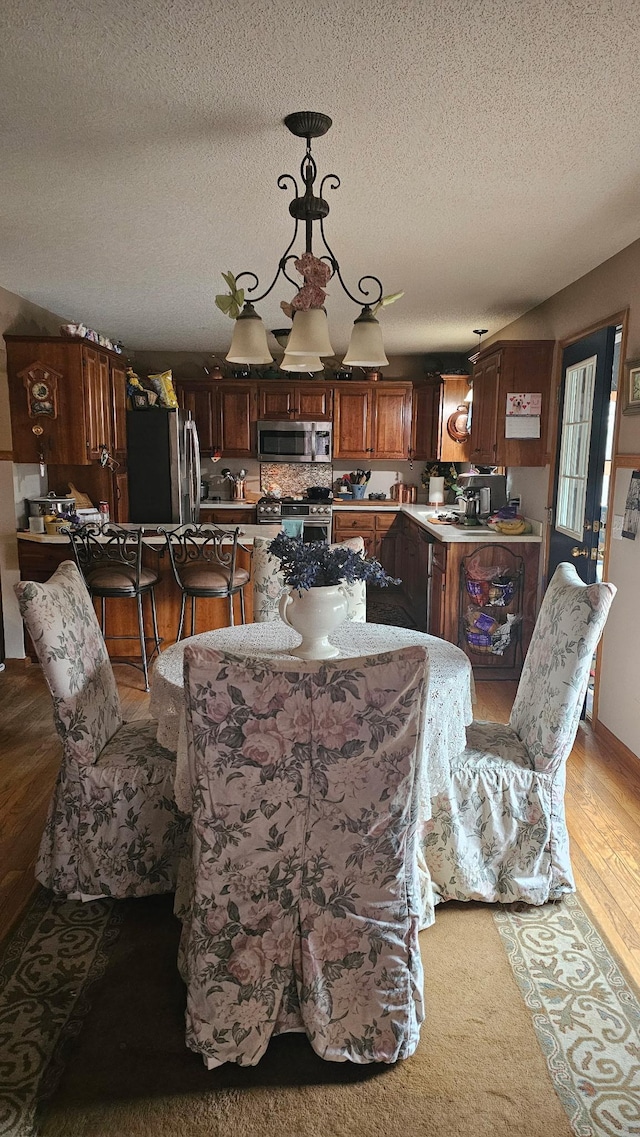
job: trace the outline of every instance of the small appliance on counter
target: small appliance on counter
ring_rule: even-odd
[[[477,508],[476,513],[479,518],[483,519],[507,505],[506,484],[506,475],[492,473],[459,473],[458,481],[465,491],[463,497],[468,501],[466,491],[479,491],[477,499]],[[465,506],[465,516],[469,515]]]
[[[465,502],[464,510],[460,522],[465,527],[474,527],[481,524],[480,516],[479,512],[480,508],[480,490],[473,488],[466,488],[463,493],[463,498]]]
[[[31,499],[27,499],[29,508],[28,515],[30,517],[53,515],[61,515],[71,512],[75,512],[76,504],[76,499],[73,497],[59,496],[52,492],[48,495],[41,497]]]

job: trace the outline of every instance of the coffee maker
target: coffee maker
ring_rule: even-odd
[[[468,505],[465,509],[465,518],[471,514],[473,507],[469,502],[469,496],[475,496],[476,505],[475,514],[478,518],[486,518],[492,513],[507,506],[506,478],[504,474],[471,472],[458,474],[458,481],[464,491],[463,496]]]

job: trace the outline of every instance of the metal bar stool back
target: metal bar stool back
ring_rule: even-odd
[[[180,615],[177,636],[178,642],[182,636],[187,596],[191,598],[191,635],[195,635],[196,621],[196,598],[228,598],[230,626],[234,625],[233,599],[236,593],[240,594],[241,621],[245,622],[244,588],[251,576],[245,569],[237,567],[237,553],[240,529],[226,530],[213,525],[198,525],[185,525],[172,530],[157,530],[164,533],[175,579],[182,593]]]
[[[158,633],[154,588],[160,576],[142,564],[143,534],[142,529],[130,530],[112,524],[101,528],[96,525],[86,525],[77,529],[65,528],[61,531],[70,537],[76,563],[92,596],[100,598],[101,628],[104,639],[140,639],[141,664],[137,664],[128,659],[118,660],[142,668],[145,684],[145,689],[149,691],[148,664],[154,653],[160,651],[161,642]],[[137,605],[138,637],[121,634],[107,636],[105,629],[105,601],[109,598],[134,598]],[[146,594],[150,600],[154,647],[150,657],[147,656],[143,606],[143,599]]]

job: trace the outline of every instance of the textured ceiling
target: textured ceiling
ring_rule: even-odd
[[[80,319],[132,347],[222,351],[230,341],[231,323],[213,307],[221,270],[253,269],[267,281],[290,238],[289,197],[275,185],[280,172],[297,172],[304,146],[280,122],[292,110],[311,108],[333,116],[333,130],[313,145],[320,172],[338,172],[343,185],[330,198],[327,234],[351,288],[364,272],[380,275],[387,293],[405,288],[406,296],[381,316],[388,352],[468,349],[478,324],[492,332],[640,237],[638,124],[640,88],[634,79],[640,31],[639,0],[338,0],[14,0],[4,0],[1,39],[0,284],[69,319]],[[334,349],[345,348],[355,308],[330,284],[328,306]],[[260,308],[269,327],[282,325],[278,303],[294,291],[285,281]]]

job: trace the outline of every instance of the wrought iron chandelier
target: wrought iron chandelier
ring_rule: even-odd
[[[251,282],[243,291],[241,311],[236,320],[227,362],[259,366],[272,362],[265,327],[254,306],[268,296],[282,276],[298,290],[292,304],[293,324],[286,343],[282,369],[286,371],[315,372],[324,368],[320,357],[333,355],[324,303],[324,287],[330,279],[337,279],[345,293],[361,310],[354,324],[348,349],[343,361],[343,365],[376,368],[388,365],[379,324],[373,309],[383,301],[383,285],[377,277],[370,275],[359,278],[356,296],[347,287],[338,261],[326,238],[324,224],[330,208],[323,195],[325,188],[336,189],[342,184],[336,174],[327,174],[322,178],[318,196],[314,190],[318,168],[311,152],[311,139],[324,136],[333,124],[331,118],[319,112],[304,111],[289,114],[283,121],[291,133],[306,140],[306,151],[300,166],[302,193],[293,174],[280,174],[277,183],[279,188],[293,187],[295,194],[288,207],[295,223],[292,239],[278,262],[277,271],[270,285],[258,295],[259,279],[254,272],[244,271],[235,278],[236,289],[244,279]],[[300,258],[292,250],[302,223],[305,231],[305,252]],[[324,253],[318,258],[313,251],[314,224],[318,226]],[[292,263],[303,278],[303,285],[288,274]]]

